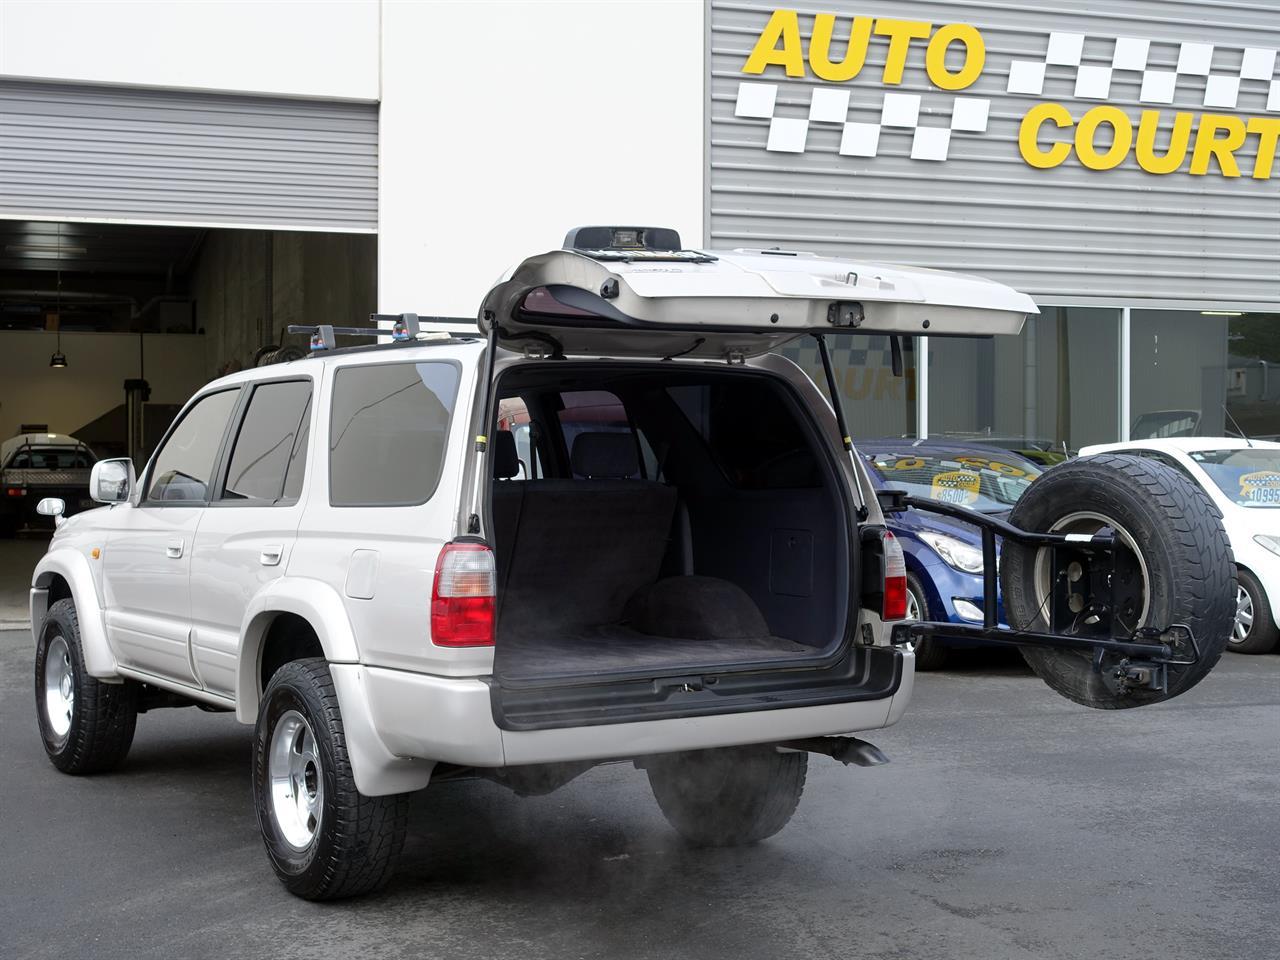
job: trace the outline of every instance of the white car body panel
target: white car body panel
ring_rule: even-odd
[[[1259,534],[1280,537],[1280,508],[1246,507],[1238,505],[1226,495],[1190,455],[1195,451],[1251,448],[1280,451],[1280,443],[1258,440],[1246,441],[1238,437],[1187,437],[1155,439],[1088,446],[1079,451],[1081,456],[1103,453],[1143,450],[1164,454],[1173,458],[1205,491],[1222,513],[1223,522],[1236,563],[1251,571],[1262,584],[1273,610],[1280,610],[1280,557],[1258,544],[1253,538]]]

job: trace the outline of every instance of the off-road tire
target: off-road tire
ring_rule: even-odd
[[[34,677],[37,714],[41,736],[47,756],[53,765],[64,773],[76,775],[104,772],[117,767],[126,759],[136,728],[138,686],[134,682],[108,683],[92,677],[86,672],[76,609],[73,600],[66,598],[52,604],[41,625],[36,652]],[[74,697],[69,729],[61,735],[53,728],[46,701],[46,668],[50,647],[59,637],[63,641],[70,670],[70,682]]]
[[[781,753],[769,745],[727,748],[659,756],[645,764],[651,787],[665,818],[685,839],[698,846],[733,846],[755,843],[778,833],[789,821],[797,807],[805,785],[808,755],[802,752]]]
[[[1235,565],[1219,511],[1202,489],[1171,467],[1136,456],[1104,454],[1072,460],[1048,470],[1021,496],[1009,519],[1013,525],[1029,531],[1046,532],[1065,517],[1085,510],[1110,518],[1128,530],[1147,566],[1149,582],[1147,626],[1163,628],[1182,623],[1192,631],[1200,653],[1194,665],[1168,667],[1168,690],[1117,689],[1107,670],[1094,671],[1091,653],[1025,646],[1022,653],[1034,672],[1058,693],[1077,703],[1106,710],[1136,707],[1169,699],[1191,689],[1213,668],[1227,646],[1235,614]],[[1001,557],[1001,582],[1006,615],[1011,627],[1047,631],[1049,625],[1035,586],[1035,560],[1040,549],[1005,540]]]
[[[914,647],[915,655],[915,670],[919,672],[935,671],[944,668],[950,657],[951,650],[935,637],[926,637],[916,642]],[[922,583],[915,574],[909,573],[907,577],[907,587],[909,592],[914,595],[920,613],[919,620],[930,621],[935,618],[929,607]]]
[[[291,893],[308,900],[329,900],[363,895],[383,888],[390,878],[405,837],[409,805],[408,794],[368,797],[356,790],[336,694],[327,663],[321,657],[288,662],[273,675],[262,698],[256,724],[253,776],[255,810],[266,849],[276,875]],[[324,800],[315,838],[301,851],[285,842],[272,812],[268,752],[275,723],[288,711],[297,711],[306,719],[315,738],[322,769]]]
[[[1277,626],[1265,590],[1257,579],[1249,570],[1237,567],[1237,578],[1239,586],[1248,592],[1253,607],[1253,621],[1248,635],[1240,642],[1235,641],[1233,632],[1227,649],[1235,653],[1258,655],[1272,652],[1277,646]]]

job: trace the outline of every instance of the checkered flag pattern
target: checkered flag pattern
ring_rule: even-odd
[[[1086,35],[1056,32],[1050,34],[1045,60],[1013,60],[1008,78],[1007,93],[1043,96],[1047,66],[1076,67],[1074,96],[1079,99],[1106,100],[1110,95],[1112,82],[1118,72],[1141,74],[1140,102],[1155,105],[1172,105],[1178,81],[1182,77],[1205,78],[1203,106],[1210,109],[1236,109],[1243,84],[1258,83],[1258,91],[1267,93],[1267,112],[1280,112],[1280,80],[1275,79],[1277,50],[1261,48],[1245,48],[1240,68],[1234,72],[1213,72],[1214,44],[1191,42],[1180,43],[1175,69],[1159,69],[1149,65],[1151,40],[1128,37],[1115,38],[1110,65],[1081,63]]]
[[[957,132],[985,133],[988,123],[990,100],[976,97],[956,97],[948,126],[926,126],[920,124],[921,96],[916,94],[885,92],[879,122],[855,122],[849,120],[850,90],[830,87],[813,88],[807,117],[790,118],[775,116],[778,84],[743,81],[739,85],[735,109],[735,117],[769,120],[769,131],[766,150],[799,154],[805,151],[808,132],[814,124],[839,126],[841,130],[840,155],[856,157],[876,157],[879,153],[881,132],[886,128],[912,131],[911,158],[919,160],[943,161],[947,159],[952,133]]]

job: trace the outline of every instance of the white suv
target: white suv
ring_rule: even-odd
[[[885,333],[1016,333],[1034,303],[1004,286],[973,278],[774,251],[715,254],[681,250],[671,230],[581,227],[562,250],[529,259],[485,298],[477,334],[420,334],[407,314],[390,344],[332,350],[333,328],[316,328],[313,358],[240,372],[207,385],[186,405],[137,480],[128,460],[97,464],[91,494],[107,506],[63,521],[34,574],[31,602],[39,724],[50,760],[68,774],[109,769],[124,761],[140,711],[195,703],[256,725],[253,791],[265,845],[277,874],[293,893],[317,899],[361,894],[386,882],[404,837],[409,794],[433,780],[485,776],[527,794],[548,792],[602,761],[629,760],[646,770],[663,813],[691,841],[715,844],[754,842],[781,830],[798,804],[809,752],[867,766],[885,758],[852,734],[895,723],[912,689],[912,638],[931,625],[887,626],[905,615],[905,569],[864,468],[827,400],[795,365],[769,352],[792,338],[861,328]],[[1098,696],[1150,703],[1193,685],[1217,657],[1181,676],[1125,666]],[[1086,674],[1089,656],[1065,669]],[[1025,642],[1053,643],[1029,629]]]

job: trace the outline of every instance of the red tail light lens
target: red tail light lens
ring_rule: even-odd
[[[446,544],[440,552],[435,570],[431,603],[431,639],[435,645],[453,647],[492,645],[494,641],[496,572],[493,554],[489,547],[479,543],[461,542]]]
[[[882,621],[895,621],[905,619],[907,611],[907,588],[905,559],[902,548],[892,533],[885,531],[883,538],[884,572],[882,614]]]

